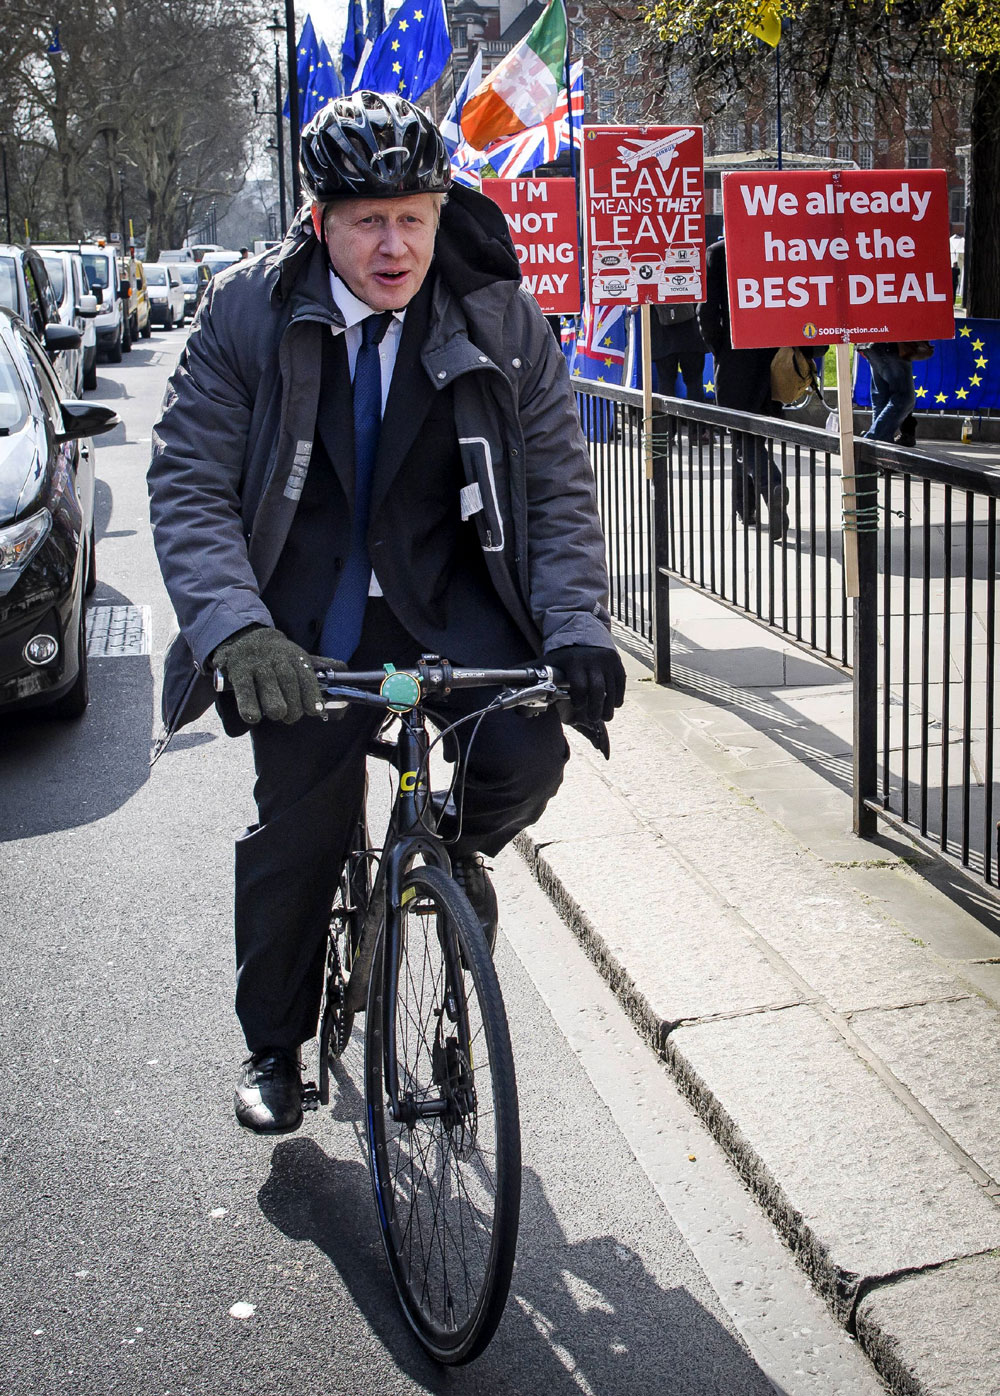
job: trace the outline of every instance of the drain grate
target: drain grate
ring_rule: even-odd
[[[92,607],[87,614],[87,655],[94,658],[148,655],[151,650],[151,608],[147,606],[116,605]]]

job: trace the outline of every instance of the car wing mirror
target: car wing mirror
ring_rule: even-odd
[[[96,296],[91,293],[81,295],[78,307],[79,314],[86,318],[91,318],[97,315],[98,311],[98,300]]]
[[[75,327],[56,323],[48,323],[44,329],[44,341],[47,349],[52,354],[62,351],[79,348],[82,342],[82,332]]]
[[[99,435],[114,429],[121,421],[114,407],[99,402],[68,399],[63,399],[61,403],[63,422],[63,431],[56,436],[56,442],[61,443],[74,439]]]

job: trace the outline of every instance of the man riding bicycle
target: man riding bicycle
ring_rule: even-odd
[[[523,289],[504,217],[490,199],[452,184],[444,142],[428,117],[401,97],[360,92],[328,104],[301,134],[302,179],[310,199],[279,248],[214,276],[169,387],[154,435],[149,481],[155,547],[181,629],[166,658],[163,711],[171,728],[200,714],[211,701],[210,675],[220,668],[231,689],[217,700],[227,733],[252,733],[258,822],[236,841],[237,1010],[249,1049],[234,1099],[239,1123],[264,1133],[297,1128],[303,1116],[299,1048],[316,1033],[330,907],[364,791],[366,744],[378,719],[353,707],[339,721],[306,721],[323,711],[309,652],[371,670],[389,659],[402,667],[429,651],[464,665],[511,666],[543,657],[565,673],[576,719],[597,739],[624,695],[624,672],[610,636],[604,551],[591,468],[562,355],[536,303]],[[496,928],[496,899],[482,863],[538,817],[560,783],[568,751],[555,711],[532,717],[501,711],[486,718],[469,753],[462,827],[452,851],[454,869],[490,939]],[[442,709],[452,721],[483,698],[454,692]],[[468,725],[458,729],[452,755],[465,751]]]

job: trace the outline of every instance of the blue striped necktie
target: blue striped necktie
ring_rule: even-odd
[[[392,311],[368,316],[362,323],[362,342],[357,356],[353,384],[354,451],[355,459],[355,494],[349,551],[335,594],[326,615],[320,639],[321,656],[348,661],[358,647],[372,572],[367,543],[367,535],[374,470],[381,425],[382,391],[379,346],[392,318]]]

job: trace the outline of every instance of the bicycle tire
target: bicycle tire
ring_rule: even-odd
[[[373,885],[372,863],[375,856],[369,846],[367,822],[363,812],[358,823],[352,850],[345,861],[331,911],[318,1046],[318,1094],[321,1105],[330,1104],[329,1082],[332,1062],[341,1056],[353,1029],[354,1013],[346,1007],[346,986],[349,981]]]
[[[402,1309],[420,1342],[435,1359],[445,1364],[461,1364],[476,1358],[490,1342],[505,1308],[515,1256],[521,1191],[521,1143],[515,1075],[509,1032],[498,979],[480,925],[463,891],[440,868],[413,867],[404,878],[400,923],[400,961],[395,1008],[385,1016],[385,930],[379,936],[370,985],[365,1038],[366,1116],[370,1172],[384,1248]],[[384,1084],[383,1053],[386,1016],[390,1017],[396,1037],[400,1099],[451,1101],[452,1118],[423,1118],[409,1125],[391,1119]],[[454,1018],[445,1005],[446,985],[457,975],[461,990],[452,989]],[[452,1038],[442,1030],[447,1016]]]

